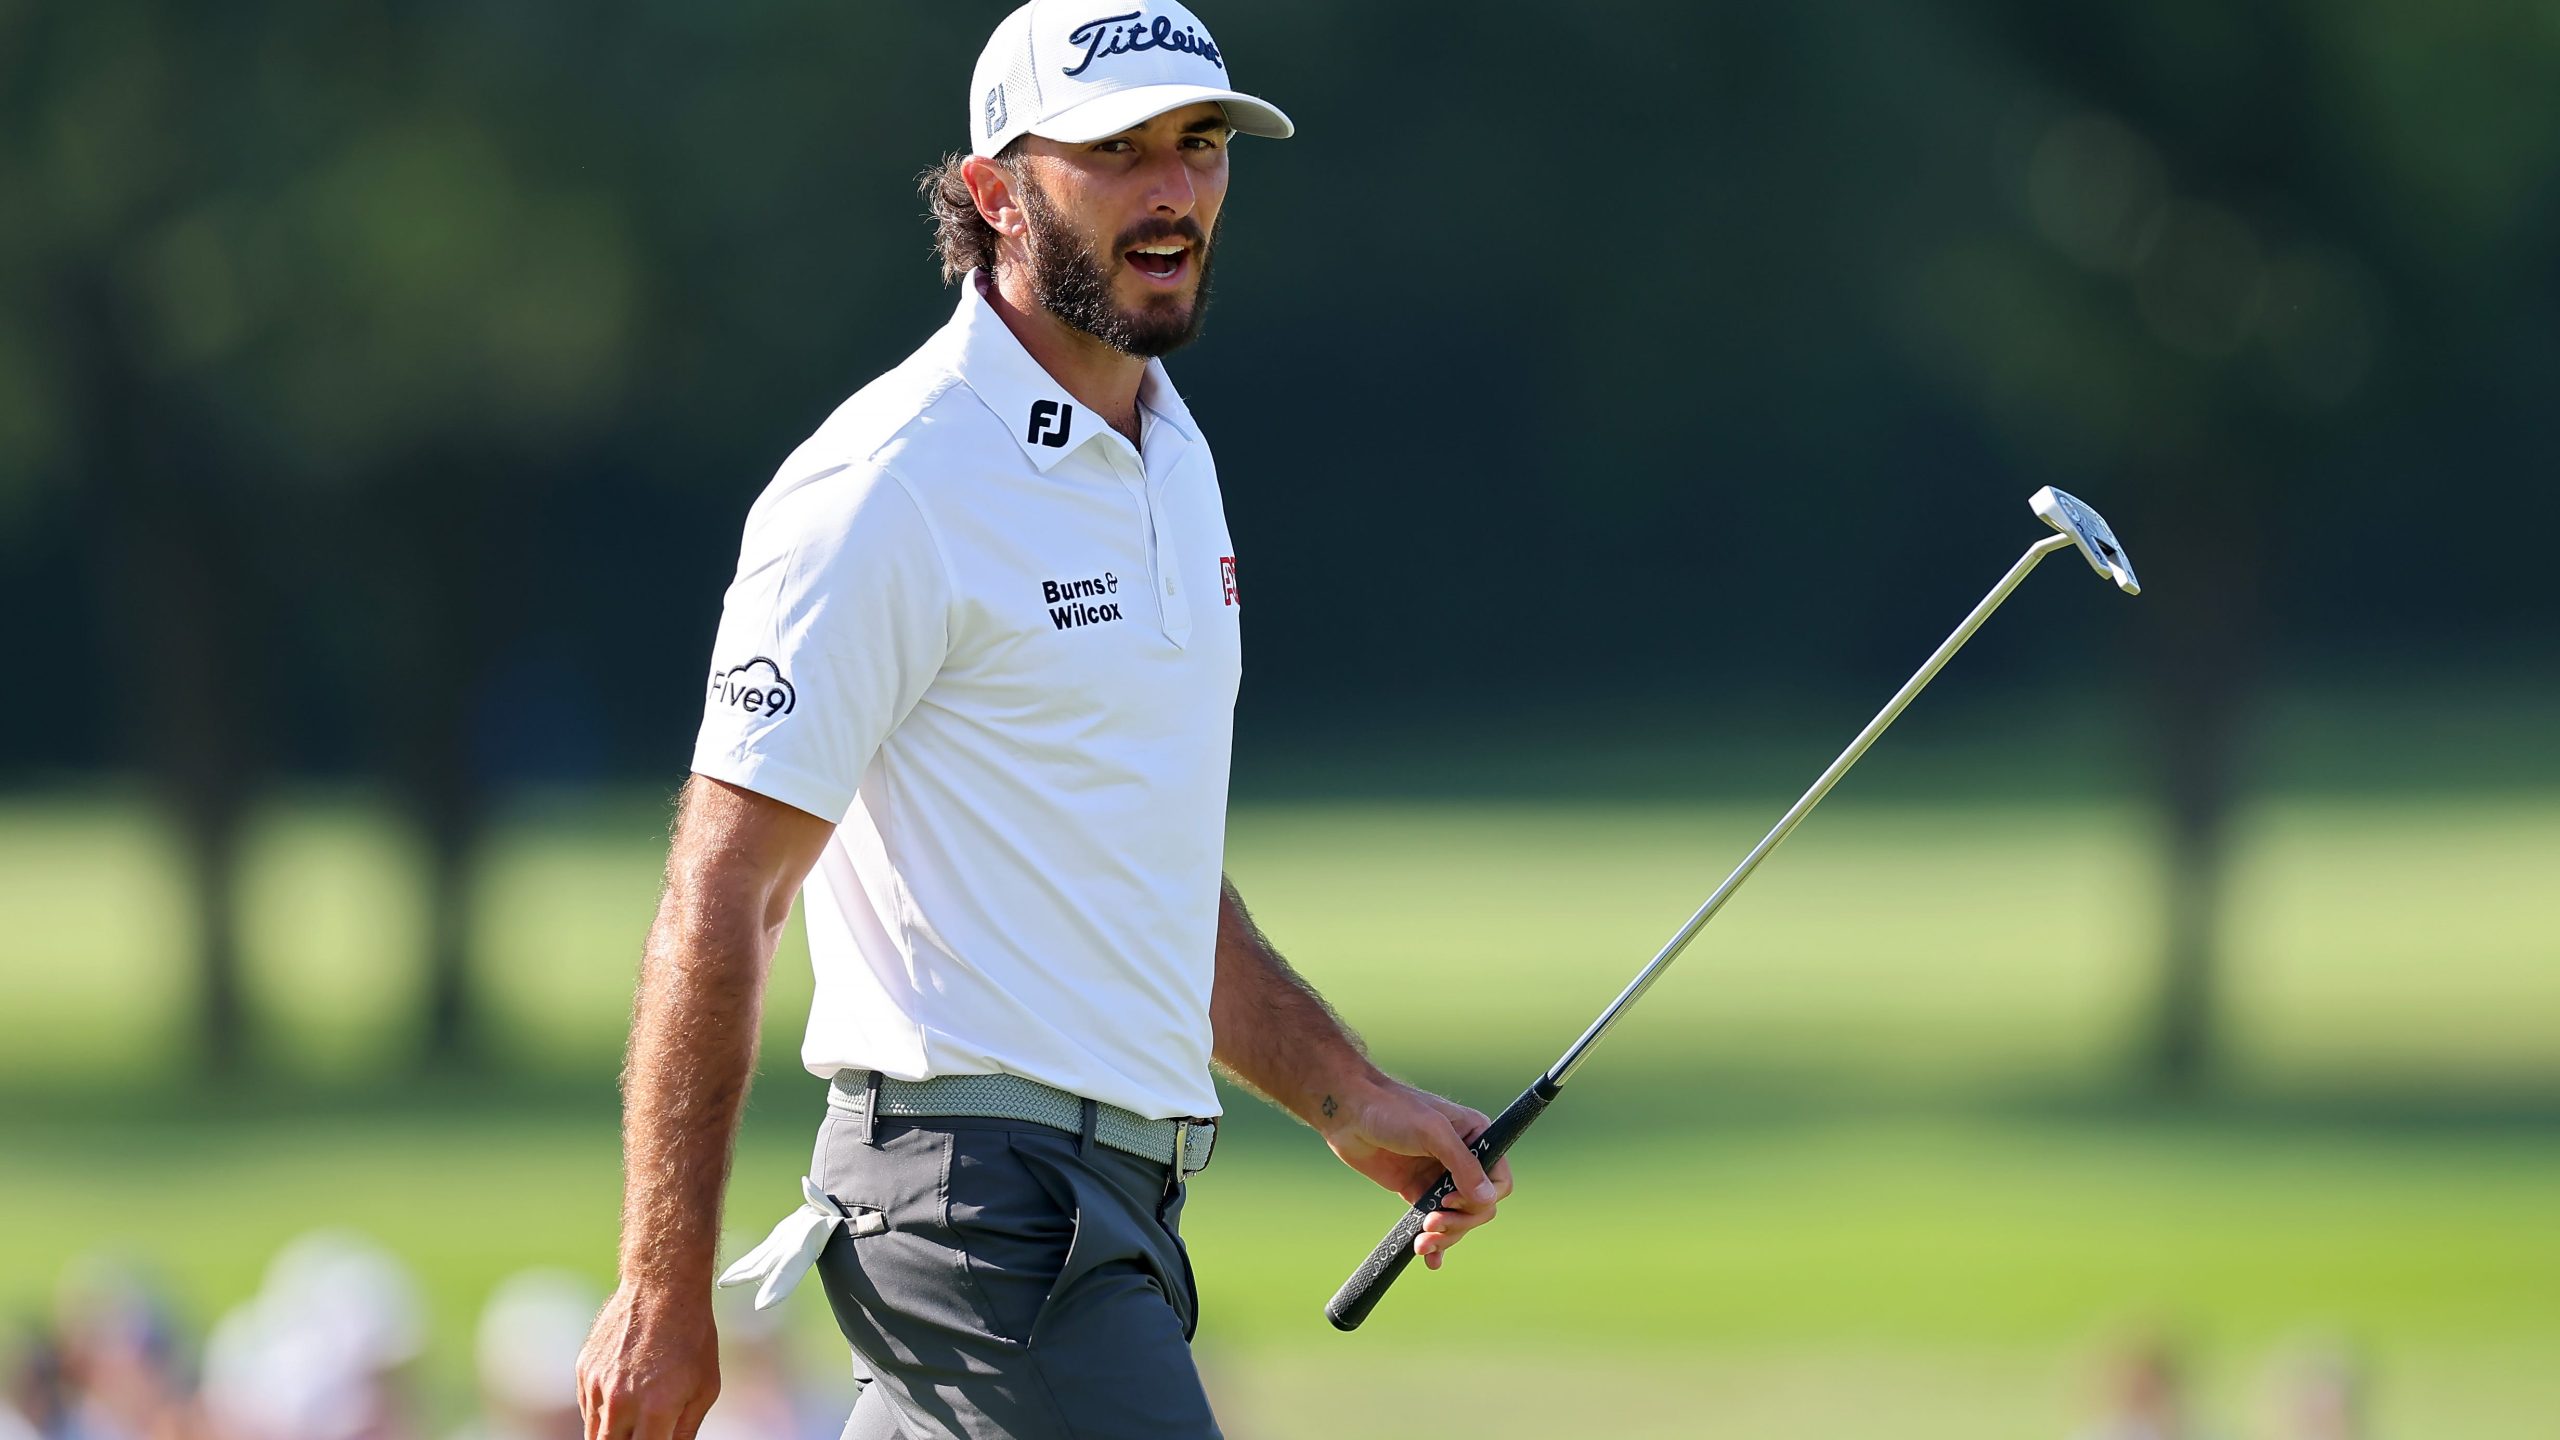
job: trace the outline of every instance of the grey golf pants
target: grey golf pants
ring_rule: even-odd
[[[869,1130],[860,1115],[831,1106],[816,1143],[811,1176],[848,1211],[877,1210],[886,1227],[840,1227],[818,1259],[817,1274],[866,1383],[844,1431],[847,1440],[1217,1440],[1219,1433],[1189,1348],[1197,1317],[1196,1290],[1178,1228],[1184,1187],[1168,1184],[1170,1168],[1038,1123],[975,1117],[885,1118]]]

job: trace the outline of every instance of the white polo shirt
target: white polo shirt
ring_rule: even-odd
[[[717,638],[693,769],[839,823],[802,893],[816,983],[802,1060],[816,1074],[871,1068],[902,1079],[1008,1071],[1151,1117],[1215,1115],[1209,1012],[1240,639],[1234,561],[1210,448],[1159,363],[1149,363],[1140,393],[1142,445],[1135,447],[1062,391],[1011,334],[970,276],[954,318],[907,360],[854,395],[793,453],[752,508]]]

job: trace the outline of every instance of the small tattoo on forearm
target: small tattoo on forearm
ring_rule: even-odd
[[[1337,1114],[1339,1106],[1335,1097],[1328,1095],[1323,1098],[1321,1106],[1321,1113],[1327,1118],[1332,1118]]]

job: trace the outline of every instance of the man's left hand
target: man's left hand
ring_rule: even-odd
[[[1512,1192],[1513,1184],[1508,1158],[1497,1161],[1489,1176],[1469,1147],[1491,1124],[1483,1113],[1397,1081],[1383,1079],[1352,1096],[1327,1098],[1337,1108],[1317,1122],[1329,1145],[1345,1163],[1412,1204],[1447,1171],[1457,1182],[1443,1209],[1427,1217],[1415,1243],[1416,1253],[1433,1269],[1439,1268],[1447,1251],[1467,1232],[1494,1218],[1498,1201]]]

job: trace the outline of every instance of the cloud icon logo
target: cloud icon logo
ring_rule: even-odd
[[[768,657],[756,656],[741,664],[713,674],[710,683],[711,703],[733,706],[753,715],[786,715],[796,709],[796,688],[781,672],[778,663]]]

